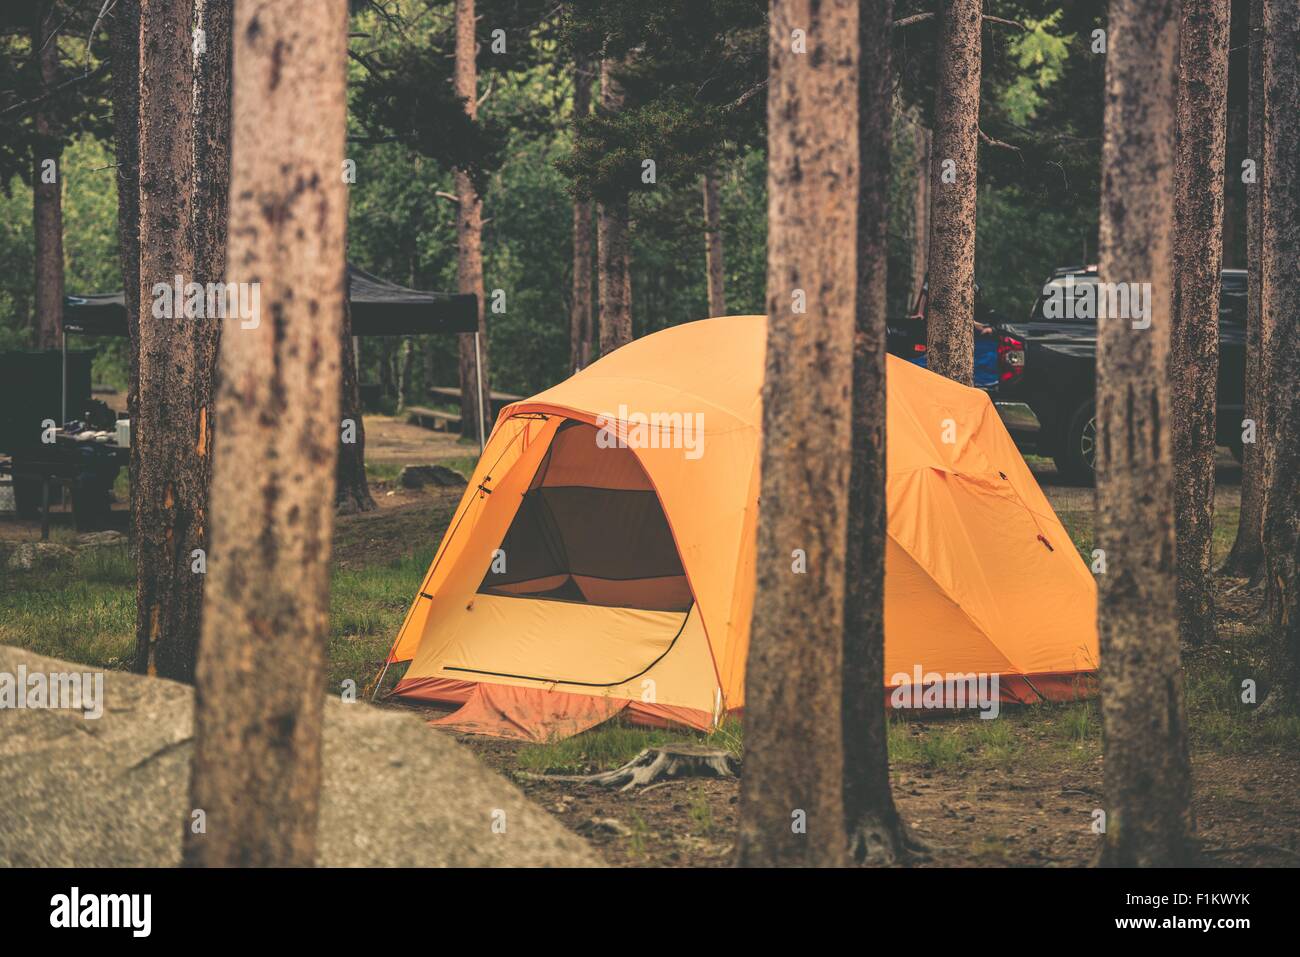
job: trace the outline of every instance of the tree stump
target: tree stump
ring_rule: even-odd
[[[728,751],[689,744],[672,744],[644,749],[630,761],[618,768],[590,775],[526,775],[537,780],[558,780],[588,783],[609,787],[619,787],[622,792],[646,786],[659,779],[669,780],[690,777],[736,778],[741,762]]]

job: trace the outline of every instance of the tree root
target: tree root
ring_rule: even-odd
[[[852,865],[864,867],[883,867],[906,866],[914,862],[932,858],[932,849],[900,818],[895,818],[893,826],[873,815],[869,820],[860,821],[849,833],[848,855]]]

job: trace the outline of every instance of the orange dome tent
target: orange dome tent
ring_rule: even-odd
[[[572,735],[620,713],[638,721],[710,728],[726,713],[741,710],[754,590],[766,318],[749,316],[708,319],[671,328],[626,345],[553,388],[504,409],[390,653],[389,662],[411,662],[395,694],[462,706],[438,723],[464,730],[537,740]],[[985,395],[890,356],[887,372],[886,674],[998,674],[1001,701],[1073,698],[1098,663],[1094,582]]]

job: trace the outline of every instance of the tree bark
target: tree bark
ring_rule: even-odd
[[[1227,575],[1254,579],[1262,571],[1264,557],[1262,535],[1264,508],[1271,454],[1268,394],[1270,343],[1277,321],[1262,308],[1264,290],[1262,284],[1263,206],[1269,170],[1265,162],[1263,141],[1266,109],[1264,78],[1263,0],[1250,0],[1249,23],[1248,157],[1255,162],[1255,182],[1246,182],[1246,262],[1248,285],[1243,422],[1254,422],[1255,442],[1243,442],[1240,516],[1234,543],[1220,573]]]
[[[232,47],[231,43],[232,6],[229,0],[193,0],[195,35],[203,38],[201,49],[193,54],[193,146],[192,203],[196,282],[224,282],[229,204]],[[218,342],[214,339],[207,363],[215,363]],[[208,437],[213,434],[212,421],[209,417]]]
[[[191,189],[192,231],[194,246],[194,276],[196,283],[221,283],[225,281],[229,208],[231,117],[232,97],[232,4],[227,0],[194,0],[193,38],[203,37],[197,52],[192,40],[193,66],[192,104],[193,134]],[[224,320],[208,318],[209,333],[196,342],[196,363],[206,371],[204,390],[195,392],[199,418],[199,439],[206,446],[196,454],[208,464],[202,478],[202,494],[196,536],[206,540],[206,498],[210,486],[212,445],[218,426],[215,415],[215,371]]]
[[[457,197],[458,293],[476,295],[478,303],[478,366],[476,366],[476,343],[474,334],[459,335],[459,370],[461,390],[462,437],[486,440],[486,436],[480,436],[480,398],[482,403],[484,430],[490,429],[490,381],[482,254],[482,204],[469,172],[456,169],[454,176]],[[454,87],[456,95],[465,101],[465,109],[472,122],[477,116],[477,88],[475,14],[475,0],[456,0],[455,21],[456,34]],[[481,368],[482,383],[479,379],[477,368]]]
[[[979,104],[981,73],[982,0],[942,0],[938,83],[936,94],[931,181],[932,209],[927,326],[927,363],[930,370],[967,385],[973,385],[973,328]]]
[[[592,286],[593,232],[593,203],[588,199],[576,199],[573,208],[573,290],[570,323],[570,373],[576,372],[591,363],[593,348],[593,290]],[[592,78],[590,62],[579,60],[574,64],[574,100],[573,105],[575,132],[578,120],[590,114]]]
[[[139,0],[117,0],[110,25],[112,68],[112,104],[118,208],[117,234],[129,339],[128,416],[133,437],[139,434],[138,398],[139,374],[140,276],[139,193]],[[139,473],[139,443],[132,440],[129,453],[129,487],[132,529],[136,528],[137,477]]]
[[[380,354],[379,359],[380,385],[383,396],[392,397],[396,401],[396,392],[397,388],[393,362],[394,358],[394,349],[391,339],[384,338],[379,345]]]
[[[223,163],[206,163],[203,184],[196,172],[195,149],[221,121],[210,115],[221,110],[219,96],[203,96],[205,116],[196,122],[196,78],[191,17],[194,5],[186,0],[140,0],[139,187],[140,255],[138,429],[131,440],[139,445],[133,520],[137,549],[137,620],[136,671],[186,682],[193,682],[205,577],[195,564],[207,549],[206,504],[211,471],[213,424],[209,418],[221,318],[177,316],[174,300],[165,313],[174,285],[202,281],[197,270],[213,268],[212,239],[223,227],[224,215],[196,205],[215,203],[225,192]],[[209,29],[200,74],[230,60],[219,52],[230,37]]]
[[[350,296],[349,280],[345,261],[344,273],[341,339],[341,392],[340,439],[348,422],[351,427],[351,442],[340,441],[336,472],[335,505],[337,514],[351,514],[376,510],[378,507],[369,490],[365,467],[365,434],[354,343],[351,333]]]
[[[599,333],[601,354],[606,355],[632,339],[629,222],[628,192],[624,191],[619,197],[597,204],[599,291]],[[617,113],[623,106],[625,94],[613,74],[614,64],[608,59],[601,59],[601,107],[605,113]]]
[[[756,594],[746,678],[746,755],[741,787],[737,862],[743,866],[834,866],[846,863],[842,715],[845,566],[851,425],[844,413],[852,391],[856,280],[858,157],[858,0],[790,0],[772,4],[768,96],[768,313]],[[807,52],[795,49],[794,30],[804,31]]]
[[[35,348],[40,349],[57,349],[60,345],[64,291],[63,228],[61,199],[62,189],[62,137],[49,110],[39,107],[33,116],[37,142],[33,166],[33,224],[35,236]],[[32,33],[32,48],[36,53],[42,92],[57,85],[59,78],[58,30],[60,26],[53,3],[44,0],[37,4]],[[46,170],[45,163],[53,160],[53,170]]]
[[[1171,321],[1171,275],[1173,255],[1174,156],[1178,5],[1174,0],[1111,0],[1102,163],[1100,274],[1103,283],[1151,283],[1149,326],[1117,316],[1098,320],[1098,338],[1096,530],[1108,567],[1098,576],[1106,827],[1101,863],[1112,866],[1162,866],[1185,861],[1191,828],[1189,756],[1178,636],[1168,366]]]
[[[1263,163],[1266,170],[1262,244],[1262,310],[1277,323],[1269,337],[1269,406],[1271,459],[1268,465],[1263,534],[1268,602],[1274,632],[1269,664],[1271,689],[1260,710],[1266,712],[1300,710],[1300,545],[1300,319],[1300,178],[1300,65],[1295,57],[1300,41],[1300,6],[1293,0],[1269,0],[1264,5],[1263,29],[1265,100]]]
[[[893,0],[860,0],[859,183],[857,230],[857,284],[852,369],[852,429],[845,578],[842,715],[844,763],[843,799],[849,858],[855,863],[881,866],[899,863],[905,856],[904,836],[890,787],[886,713],[881,701],[884,676],[884,565],[886,522],[886,447],[885,443],[887,292],[887,240],[891,134],[890,34]]]
[[[702,178],[702,186],[706,242],[706,257],[708,304],[708,316],[713,317],[726,315],[723,243],[718,176],[717,168],[710,168]]]
[[[398,383],[397,389],[398,395],[398,412],[404,410],[408,402],[408,397],[412,387],[412,376],[414,364],[414,343],[410,335],[402,338]]]
[[[222,343],[216,466],[213,485],[213,553],[199,669],[191,795],[193,808],[204,812],[206,831],[185,830],[184,860],[200,866],[311,866],[315,859],[321,776],[321,739],[334,481],[340,389],[341,333],[347,199],[340,175],[345,137],[346,0],[288,0],[268,5],[239,0],[235,20],[236,61],[229,272],[233,281],[260,283],[262,320],[256,328],[230,330]],[[271,665],[278,660],[294,663],[290,678]]]
[[[1216,638],[1211,559],[1215,480],[1216,410],[1219,357],[1219,311],[1223,233],[1223,169],[1225,161],[1229,18],[1229,6],[1219,0],[1182,0],[1179,44],[1175,226],[1174,308],[1170,361],[1175,497],[1179,637],[1185,646],[1203,646]]]
[[[916,171],[913,193],[913,221],[911,271],[911,290],[913,302],[919,301],[927,276],[930,235],[930,210],[931,194],[930,189],[932,138],[931,131],[921,124],[919,112],[913,125],[914,135],[914,152]]]

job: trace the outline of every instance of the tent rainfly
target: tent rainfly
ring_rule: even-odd
[[[436,723],[466,731],[537,740],[567,737],[620,713],[634,721],[708,729],[743,708],[745,666],[754,596],[766,318],[751,316],[708,319],[668,329],[626,345],[553,388],[504,409],[385,663],[410,662],[395,694],[462,707]],[[886,692],[923,686],[933,676],[997,676],[1001,702],[1069,699],[1089,692],[1098,661],[1095,583],[985,395],[890,356],[887,372]]]

